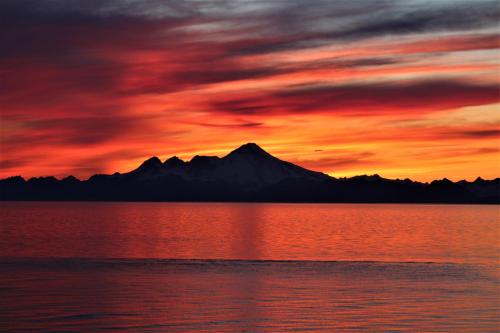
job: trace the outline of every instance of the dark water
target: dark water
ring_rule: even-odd
[[[387,332],[497,332],[500,324],[499,250],[500,212],[497,206],[233,204],[104,203],[2,203],[0,207],[0,332]]]

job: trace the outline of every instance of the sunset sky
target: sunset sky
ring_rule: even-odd
[[[95,173],[127,172],[152,155],[165,159],[174,155],[188,160],[197,154],[222,156],[246,142],[255,142],[277,157],[337,177],[376,173],[389,178],[410,178],[423,181],[446,177],[455,180],[500,177],[499,130],[500,118],[499,1],[468,0],[346,1],[316,0],[266,1],[135,0],[1,0],[0,7],[0,178],[16,175],[27,177],[52,175],[63,177],[71,174],[84,179]]]

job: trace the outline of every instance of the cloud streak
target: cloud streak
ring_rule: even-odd
[[[332,86],[308,86],[288,89],[267,94],[215,102],[213,106],[213,110],[238,114],[279,113],[307,113],[316,112],[349,115],[355,116],[360,114],[368,116],[391,113],[432,112],[475,105],[489,104],[498,102],[500,90],[497,85],[476,85],[450,80],[444,81],[425,81],[394,83],[383,83],[348,85]]]

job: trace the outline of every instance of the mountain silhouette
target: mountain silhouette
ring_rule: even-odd
[[[322,173],[308,170],[288,162],[279,159],[273,156],[254,143],[247,143],[221,158],[214,156],[194,156],[190,161],[186,162],[174,156],[163,163],[156,157],[152,157],[144,162],[136,169],[124,175],[133,175],[143,180],[173,175],[180,177],[184,180],[202,182],[221,182],[234,184],[246,189],[254,189],[277,183],[286,179],[301,179],[310,181],[331,179],[330,177]]]
[[[461,181],[455,182],[445,179],[424,183],[408,180],[389,180],[376,175],[369,176],[365,175],[348,178],[334,178],[323,173],[309,170],[273,156],[254,143],[247,143],[221,158],[214,156],[195,156],[189,161],[184,161],[175,156],[162,162],[158,157],[152,157],[143,162],[139,167],[127,173],[107,175],[95,175],[86,180],[80,180],[72,176],[59,180],[54,177],[37,177],[26,180],[19,176],[0,180],[0,200],[80,200],[103,201],[214,201],[285,202],[349,202],[360,203],[364,202],[409,203],[461,203],[494,204],[500,203],[500,179],[486,180],[478,178],[473,182]]]

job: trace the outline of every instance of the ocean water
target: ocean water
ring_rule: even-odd
[[[498,206],[449,205],[268,204],[154,203],[4,202],[0,204],[0,332],[495,332],[500,330],[500,277],[499,272],[500,236],[500,211]]]

